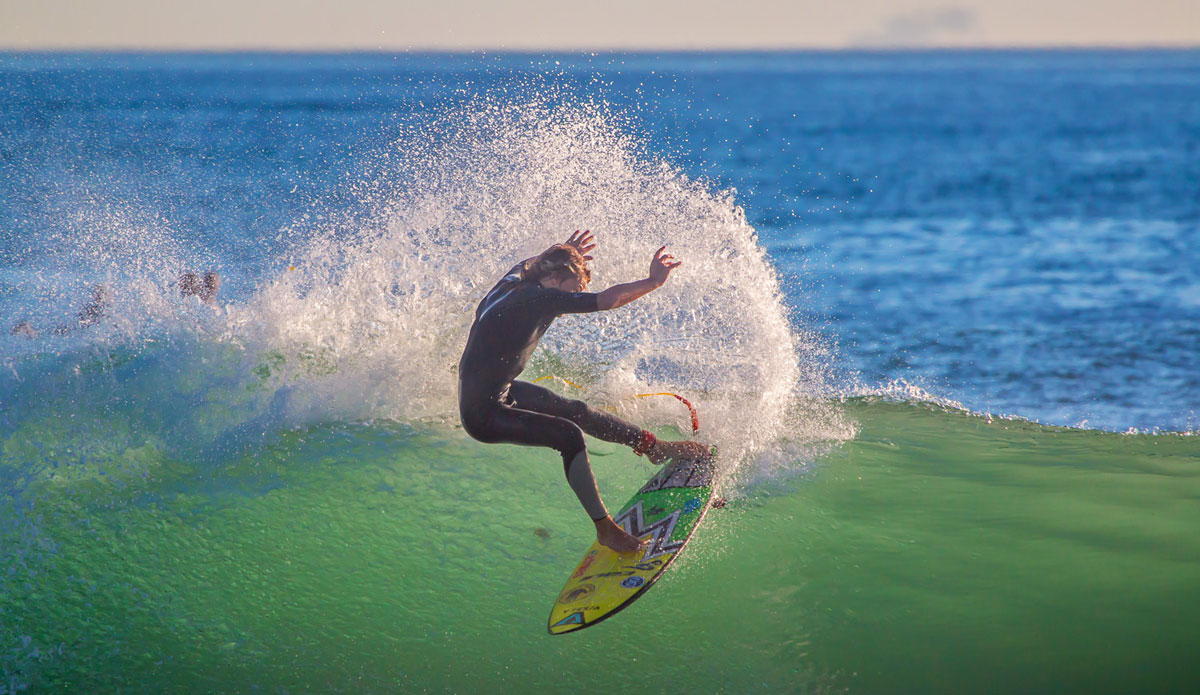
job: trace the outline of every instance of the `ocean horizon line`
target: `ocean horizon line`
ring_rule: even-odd
[[[409,47],[405,48],[321,47],[147,47],[127,46],[11,47],[0,46],[0,55],[18,56],[77,55],[336,55],[476,56],[492,54],[514,56],[685,55],[804,55],[871,54],[921,54],[932,53],[955,54],[1072,53],[1187,53],[1200,51],[1199,44],[1052,44],[967,46],[945,45],[857,45],[838,47],[801,46],[789,47],[603,47],[570,49],[558,47]]]

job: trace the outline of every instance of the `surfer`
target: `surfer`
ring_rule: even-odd
[[[106,314],[108,308],[112,301],[112,291],[105,284],[97,284],[92,287],[90,299],[78,313],[77,320],[74,324],[63,324],[53,328],[53,334],[57,336],[65,336],[76,330],[87,328],[99,322]],[[39,332],[27,321],[23,320],[14,326],[11,331],[11,335],[24,337],[29,339],[38,338]]]
[[[516,380],[553,319],[563,314],[605,311],[623,306],[662,286],[672,270],[682,265],[660,247],[655,253],[646,279],[617,285],[598,293],[586,292],[590,277],[588,252],[595,248],[594,235],[577,231],[563,244],[555,244],[538,256],[517,264],[489,291],[478,306],[459,368],[460,414],[464,428],[469,435],[483,443],[510,443],[553,448],[561,454],[568,483],[595,524],[598,542],[620,553],[637,550],[642,542],[613,521],[600,498],[587,453],[584,432],[603,440],[630,446],[637,455],[646,455],[655,465],[677,456],[705,455],[708,449],[695,442],[661,442],[651,433],[576,400],[569,400],[535,384]]]
[[[206,305],[215,306],[220,284],[220,277],[217,272],[210,270],[200,275],[191,271],[184,272],[179,279],[178,286],[181,297],[196,296]]]

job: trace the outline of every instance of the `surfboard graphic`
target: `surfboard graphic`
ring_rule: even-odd
[[[555,603],[547,623],[550,634],[564,634],[591,626],[615,614],[633,602],[653,585],[684,547],[706,513],[712,494],[712,485],[716,461],[713,453],[701,458],[678,460],[666,465],[639,490],[613,518],[629,533],[647,541],[643,548],[632,553],[619,554],[594,542],[570,576]]]

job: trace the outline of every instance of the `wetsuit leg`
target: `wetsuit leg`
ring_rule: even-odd
[[[462,421],[465,429],[474,439],[487,443],[506,443],[553,448],[561,454],[566,462],[586,446],[581,429],[573,423],[560,417],[510,406],[493,401],[479,404],[470,408],[463,408]]]
[[[608,413],[592,408],[582,401],[567,399],[545,388],[524,381],[514,381],[509,388],[509,395],[517,408],[543,413],[567,419],[579,426],[582,430],[593,436],[606,441],[631,446],[638,444],[642,437],[643,430]]]
[[[463,409],[463,427],[473,438],[486,443],[508,443],[553,448],[561,454],[568,482],[593,521],[607,517],[608,513],[601,500],[591,468],[582,431],[579,426],[564,418],[512,407],[495,401],[480,404],[476,407]]]

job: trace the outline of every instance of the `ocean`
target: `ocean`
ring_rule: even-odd
[[[608,54],[0,54],[0,693],[566,693],[620,690],[716,693],[1174,693],[1200,690],[1200,442],[1200,261],[1200,50]],[[617,311],[558,319],[525,374],[669,437],[691,436],[687,411],[666,390],[696,404],[700,439],[720,448],[719,497],[685,554],[643,599],[599,626],[557,638],[545,632],[550,606],[593,535],[552,451],[473,442],[458,425],[455,370],[475,304],[506,268],[581,228],[597,234],[593,287],[641,278],[660,244],[684,262],[663,288]],[[602,495],[615,510],[655,469],[624,448],[589,439]],[[212,303],[180,294],[180,276],[216,272],[221,283]]]

